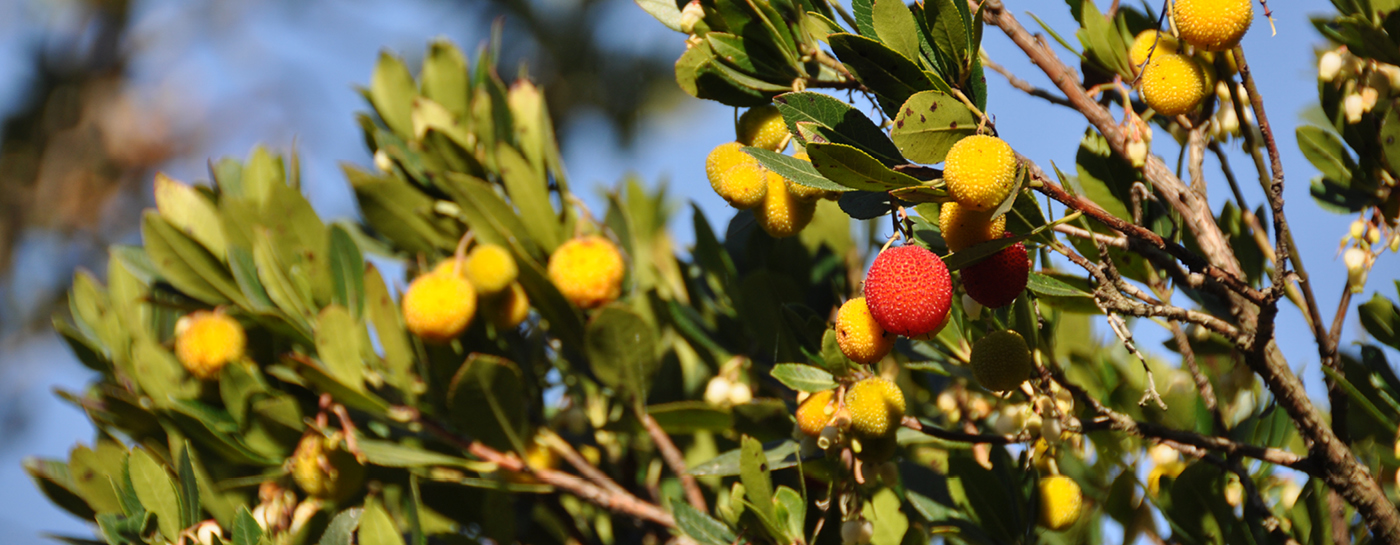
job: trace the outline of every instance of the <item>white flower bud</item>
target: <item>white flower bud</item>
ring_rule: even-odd
[[[1379,243],[1380,237],[1380,230],[1373,226],[1368,226],[1365,235],[1365,239],[1368,244],[1374,245]]]
[[[1364,106],[1362,97],[1358,94],[1353,93],[1346,96],[1344,100],[1344,107],[1346,119],[1349,124],[1354,124],[1359,122],[1364,112]]]
[[[704,16],[703,8],[698,0],[688,3],[682,10],[679,24],[681,32],[688,34],[692,34],[695,26]]]
[[[713,405],[723,405],[728,399],[732,384],[729,380],[721,376],[716,376],[709,381],[703,398],[709,403]]]
[[[1400,89],[1400,66],[1381,63],[1376,68],[1378,73],[1385,76],[1388,80],[1391,90]]]
[[[1059,419],[1055,418],[1050,418],[1043,421],[1041,428],[1041,437],[1050,445],[1056,445],[1060,443],[1063,431],[1063,426]]]
[[[1357,294],[1361,293],[1367,277],[1369,256],[1367,251],[1354,247],[1348,249],[1344,254],[1343,259],[1348,272],[1348,284],[1353,294]]]
[[[835,426],[826,426],[822,431],[820,435],[817,439],[817,446],[823,450],[827,450],[840,443],[840,429]]]
[[[1366,235],[1366,223],[1359,219],[1353,222],[1350,226],[1349,233],[1351,239],[1360,240]]]
[[[1235,479],[1225,485],[1225,498],[1228,504],[1233,507],[1238,507],[1242,504],[1243,496],[1243,487],[1241,483]]]
[[[1331,82],[1336,78],[1343,66],[1343,61],[1342,57],[1336,50],[1326,52],[1319,58],[1319,80]]]
[[[196,540],[200,545],[215,545],[214,537],[217,536],[221,543],[224,538],[224,534],[221,528],[216,521],[211,520],[207,520],[198,524],[194,529]]]
[[[1359,92],[1361,97],[1362,107],[1363,111],[1370,112],[1374,107],[1379,98],[1379,94],[1378,90],[1372,87],[1362,87]]]
[[[729,403],[733,405],[741,405],[746,404],[753,400],[752,390],[747,384],[741,383],[734,383],[730,388],[727,394]]]
[[[383,173],[388,173],[392,171],[393,167],[392,160],[384,150],[379,150],[374,153],[373,160],[376,167],[379,170]]]
[[[962,306],[969,319],[976,320],[980,318],[980,315],[983,309],[982,305],[964,293],[961,299]]]
[[[1144,166],[1148,155],[1148,144],[1144,141],[1138,140],[1128,142],[1126,150],[1131,163],[1134,168],[1140,168]]]
[[[1157,444],[1149,449],[1148,453],[1154,464],[1158,466],[1174,463],[1180,460],[1179,452],[1173,448],[1164,444]]]
[[[870,542],[873,535],[873,524],[867,520],[850,520],[843,523],[841,529],[841,536],[843,545],[864,545]]]

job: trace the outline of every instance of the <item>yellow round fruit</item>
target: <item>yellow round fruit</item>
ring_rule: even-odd
[[[949,251],[957,252],[982,242],[1001,238],[1004,233],[1006,218],[1004,214],[992,220],[989,213],[972,210],[953,201],[949,201],[940,205],[939,218],[940,232]]]
[[[364,481],[365,469],[351,453],[341,448],[340,440],[326,437],[312,431],[302,438],[291,460],[291,474],[295,483],[310,496],[333,502],[341,502],[355,495],[360,489]]]
[[[1174,0],[1173,5],[1172,16],[1179,35],[1182,40],[1200,49],[1207,51],[1220,51],[1230,49],[1236,46],[1252,24],[1252,0]]]
[[[450,268],[440,265],[438,269],[418,277],[410,283],[401,300],[402,310],[407,328],[412,333],[429,342],[446,342],[460,335],[470,324],[477,305],[476,290],[464,276],[452,273]]]
[[[1062,530],[1072,525],[1078,520],[1083,502],[1081,488],[1073,479],[1060,475],[1055,475],[1040,479],[1039,485],[1040,505],[1039,524],[1053,531]]]
[[[810,223],[815,213],[816,202],[799,199],[788,191],[788,183],[782,176],[766,170],[767,189],[759,209],[755,211],[755,218],[762,229],[774,238],[783,238],[795,235]]]
[[[812,394],[797,407],[796,415],[797,425],[804,435],[811,437],[818,437],[827,426],[836,411],[834,400],[835,390],[827,390]]]
[[[1152,497],[1156,497],[1160,490],[1162,477],[1173,478],[1178,476],[1183,472],[1187,465],[1185,462],[1178,460],[1168,462],[1156,465],[1150,471],[1146,479],[1147,489],[1148,494]]]
[[[175,353],[178,360],[190,374],[201,380],[216,378],[223,366],[228,363],[243,358],[246,346],[246,333],[239,323],[219,310],[212,311],[197,311],[183,317],[176,323]]]
[[[747,145],[776,151],[780,151],[786,148],[790,135],[786,124],[780,112],[775,106],[767,105],[750,109],[740,116],[736,140]]]
[[[895,335],[888,333],[876,322],[867,305],[865,297],[858,297],[849,300],[840,307],[836,320],[835,328],[840,351],[852,360],[862,364],[870,364],[878,361],[888,354],[894,343]]]
[[[517,265],[510,251],[498,244],[481,244],[474,248],[466,258],[463,269],[465,276],[480,294],[486,296],[497,294],[508,288],[516,279],[518,272]]]
[[[960,140],[952,146],[945,158],[944,179],[949,195],[961,205],[973,210],[984,212],[993,212],[1014,188],[1017,165],[1015,154],[1011,147],[1000,138],[984,135],[971,135]]]
[[[858,437],[867,438],[894,435],[898,429],[906,410],[905,399],[901,390],[895,383],[881,377],[871,377],[857,382],[847,391],[845,399],[846,406],[851,418],[851,430]]]
[[[975,343],[970,353],[970,363],[975,378],[981,385],[989,390],[1000,392],[1013,390],[1029,378],[1034,368],[1030,351],[1024,339],[1016,331],[1004,330],[990,333]]]
[[[1137,35],[1130,49],[1130,59],[1135,72],[1141,69],[1148,58],[1149,51],[1154,58],[1159,55],[1176,54],[1180,48],[1178,40],[1169,34],[1154,29],[1143,31]]]
[[[761,204],[766,196],[769,188],[768,177],[777,175],[755,163],[738,164],[723,173],[718,179],[718,184],[712,184],[712,188],[733,207],[739,209],[749,209]]]
[[[528,296],[521,285],[517,282],[513,282],[507,289],[491,300],[489,304],[492,322],[500,329],[514,329],[527,318],[531,307]]]
[[[572,239],[559,246],[551,256],[548,265],[548,276],[559,291],[574,304],[582,308],[595,308],[611,302],[620,296],[625,267],[621,253],[611,241],[597,234]]]
[[[787,180],[787,188],[790,193],[797,198],[806,201],[813,201],[828,196],[829,191],[808,186],[796,183],[791,180]],[[811,162],[805,151],[794,154],[793,158],[809,162]]]
[[[743,144],[736,142],[728,142],[718,146],[711,151],[706,160],[706,175],[713,189],[734,206],[741,208],[748,208],[756,205],[762,198],[762,193],[767,187],[762,176],[753,177],[750,171],[742,171],[739,178],[730,178],[727,174],[730,170],[741,165],[747,165],[756,169],[762,170],[756,159],[742,151]]]
[[[1144,70],[1141,80],[1141,96],[1145,103],[1159,114],[1170,117],[1186,113],[1196,108],[1207,93],[1206,76],[1200,65],[1191,58],[1177,54],[1155,56]]]

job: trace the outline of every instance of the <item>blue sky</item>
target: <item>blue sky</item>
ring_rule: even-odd
[[[154,103],[183,114],[180,126],[191,131],[190,154],[163,167],[174,178],[190,181],[206,179],[206,157],[243,156],[256,144],[301,151],[305,189],[319,212],[330,219],[355,215],[354,201],[337,165],[343,161],[368,166],[370,161],[352,114],[365,108],[353,87],[367,82],[377,52],[384,48],[416,59],[432,37],[447,36],[470,50],[483,38],[478,14],[455,3],[415,0],[191,2],[153,0],[138,2],[129,46],[137,53],[131,72],[137,90]],[[1305,109],[1316,100],[1315,49],[1323,43],[1306,18],[1332,6],[1319,2],[1274,2],[1278,35],[1274,37],[1260,14],[1244,42],[1283,149],[1287,209],[1325,316],[1334,311],[1345,274],[1336,247],[1352,218],[1320,211],[1307,193],[1308,181],[1317,174],[1297,150],[1293,135]],[[85,526],[43,501],[18,466],[24,454],[63,457],[74,442],[91,440],[90,426],[79,411],[55,401],[51,388],[81,389],[88,377],[51,335],[39,334],[23,339],[0,339],[0,381],[10,402],[29,408],[30,425],[0,443],[0,519],[0,543],[43,543],[38,531],[88,535]],[[609,125],[598,115],[585,115],[560,137],[568,170],[576,187],[607,187],[633,172],[649,183],[667,179],[676,198],[695,201],[715,224],[733,214],[709,188],[703,174],[704,157],[713,146],[732,139],[732,108],[687,98],[643,118],[637,146],[624,150]],[[1022,94],[990,71],[988,111],[995,116],[999,133],[1019,151],[1041,165],[1071,165],[1086,123],[1077,113]],[[28,75],[24,64],[40,27],[75,25],[59,1],[24,0],[0,3],[0,112],[12,107]],[[630,2],[616,2],[603,14],[600,40],[615,51],[661,51],[671,59],[683,52],[683,37],[664,28]],[[1279,343],[1295,369],[1301,370],[1315,396],[1321,392],[1316,350],[1299,314],[1290,308],[1281,313]],[[18,270],[40,271],[31,277],[55,290],[76,261],[69,252],[54,244],[55,236],[42,234],[30,243]],[[990,57],[1039,87],[1053,87],[1002,34],[989,28],[983,45]],[[1037,30],[1025,11],[1028,7],[1065,36],[1072,36],[1074,24],[1063,2],[1006,1],[1025,26]],[[1391,280],[1400,275],[1400,260],[1387,253],[1376,263],[1363,302],[1374,288],[1394,297]],[[1251,208],[1264,203],[1247,156],[1236,148],[1231,156]],[[1229,191],[1209,154],[1207,168],[1212,208],[1218,211]],[[1175,160],[1170,137],[1158,133],[1155,152]],[[683,242],[691,239],[685,208],[673,226]],[[1143,347],[1157,351],[1158,334],[1139,328]],[[1343,336],[1343,346],[1360,337],[1353,315]],[[598,191],[582,192],[594,210],[604,209]],[[540,6],[571,0],[537,0]]]

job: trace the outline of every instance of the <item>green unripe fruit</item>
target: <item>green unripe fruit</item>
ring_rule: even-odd
[[[852,449],[859,460],[872,466],[877,464],[881,464],[893,458],[898,446],[897,434],[891,433],[884,436],[858,438],[852,439]]]
[[[291,460],[291,475],[298,486],[310,496],[333,502],[341,502],[351,497],[359,491],[364,481],[365,469],[351,453],[341,448],[339,439],[328,438],[312,431],[302,438]]]
[[[1029,378],[1033,370],[1032,356],[1024,339],[1014,331],[995,331],[977,341],[972,348],[970,362],[974,376],[981,385],[989,390],[1000,392],[1013,390]]]

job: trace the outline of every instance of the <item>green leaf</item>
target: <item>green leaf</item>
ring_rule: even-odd
[[[389,441],[373,439],[361,436],[358,440],[358,446],[368,462],[376,466],[402,468],[425,467],[458,467],[476,471],[490,471],[491,464],[453,456]]]
[[[433,199],[408,184],[396,179],[373,174],[349,165],[341,166],[353,188],[366,222],[377,232],[394,243],[398,250],[411,254],[434,254],[441,248],[452,248],[456,240],[446,221],[433,216]]]
[[[976,133],[978,121],[974,114],[957,98],[938,91],[924,91],[911,96],[904,104],[895,119],[891,137],[904,156],[912,161],[928,164],[942,163],[948,151],[958,140]]]
[[[695,476],[729,476],[740,475],[741,463],[741,449],[735,449],[724,453],[708,461],[690,468],[688,472]],[[791,440],[785,440],[764,452],[770,470],[783,469],[797,465],[800,448],[800,444]]]
[[[1368,333],[1378,341],[1400,350],[1400,313],[1393,302],[1375,292],[1371,300],[1358,306],[1358,313],[1361,324]]]
[[[73,489],[96,513],[122,513],[120,501],[112,487],[110,477],[121,475],[121,469],[126,457],[126,452],[109,441],[99,441],[97,447],[100,453],[82,445],[75,446],[70,453],[69,463],[67,468],[70,472]]]
[[[900,545],[909,527],[908,517],[901,511],[901,500],[892,488],[883,488],[873,496],[870,502],[865,505],[864,514],[867,519],[875,521],[871,545]]]
[[[829,40],[833,51],[845,66],[882,101],[881,106],[890,117],[896,116],[898,107],[912,95],[921,91],[936,89],[952,92],[940,79],[935,83],[928,73],[922,71],[915,63],[889,48],[872,39],[845,33],[830,35]]]
[[[856,21],[857,30],[860,35],[868,37],[877,37],[878,34],[874,25],[874,0],[852,0],[851,4],[854,17]]]
[[[920,58],[919,31],[912,17],[909,7],[901,0],[873,0],[872,20],[876,34],[879,40],[907,59],[915,62]]]
[[[522,374],[518,367],[511,361],[492,355],[473,353],[466,360],[453,377],[447,389],[447,403],[453,421],[463,430],[484,443],[498,449],[524,452],[524,445],[521,439],[527,423],[527,401]]]
[[[161,277],[183,293],[209,304],[222,304],[232,302],[241,306],[247,306],[246,299],[219,259],[197,242],[181,233],[177,228],[166,221],[155,211],[148,210],[143,217],[142,232],[146,252]]]
[[[1030,272],[1026,288],[1040,295],[1056,297],[1090,297],[1093,295],[1083,291],[1050,276],[1036,272]]]
[[[764,105],[770,102],[771,93],[765,93],[745,86],[731,78],[722,68],[708,42],[703,42],[686,51],[677,61],[675,67],[677,83],[687,93],[697,98],[713,100],[728,105],[738,107],[748,107]]]
[[[253,260],[258,272],[258,276],[270,299],[288,316],[292,319],[292,324],[305,334],[310,332],[310,320],[316,315],[314,298],[310,291],[310,280],[291,272],[293,267],[288,263],[284,262],[271,234],[267,229],[259,227],[254,234],[253,249]]]
[[[588,323],[586,331],[586,350],[592,370],[602,384],[631,396],[638,403],[644,402],[652,375],[657,371],[659,362],[655,353],[655,341],[653,329],[641,315],[621,304],[613,304],[600,309]]]
[[[785,363],[775,365],[770,374],[781,383],[795,390],[809,392],[818,392],[832,389],[836,386],[832,374],[826,371],[810,365],[795,363]]]
[[[215,205],[207,196],[194,188],[170,178],[163,173],[157,173],[154,184],[155,188],[154,193],[157,208],[165,219],[200,243],[216,257],[223,259],[226,253],[227,244]]]
[[[734,425],[734,418],[728,410],[716,407],[706,402],[698,400],[694,401],[681,401],[651,405],[646,408],[647,412],[663,430],[670,434],[687,434],[703,431],[719,432],[732,429]]]
[[[681,532],[701,545],[732,545],[737,538],[731,529],[723,523],[681,501],[671,501],[671,508],[677,527]]]
[[[947,75],[960,80],[968,61],[971,57],[969,49],[970,37],[966,3],[959,9],[958,0],[934,0],[925,3],[923,11],[932,40],[932,46],[941,57],[952,63],[946,67],[956,72]]]
[[[1383,159],[1391,172],[1400,172],[1400,105],[1392,100],[1391,106],[1385,110],[1384,118],[1382,119],[1378,137]],[[1399,9],[1388,18],[1392,20],[1400,21],[1400,17],[1393,14],[1400,13]],[[1393,31],[1390,36],[1398,36]]]
[[[1345,145],[1336,135],[1321,128],[1312,126],[1300,126],[1295,130],[1299,148],[1305,157],[1327,178],[1345,187],[1350,184],[1353,172],[1357,167],[1347,150]]]
[[[197,480],[189,453],[190,443],[186,441],[182,443],[178,460],[178,474],[180,505],[181,525],[186,528],[191,527],[200,522],[200,498]]]
[[[889,166],[907,163],[887,134],[858,109],[835,97],[815,92],[806,91],[781,94],[773,98],[773,102],[782,114],[791,134],[801,136],[797,123],[811,123],[830,130],[821,133],[829,136],[828,142],[847,144],[857,147]]]
[[[23,463],[24,470],[28,473],[40,490],[54,504],[83,519],[92,519],[96,513],[83,498],[67,464],[60,461],[27,457]]]
[[[436,39],[430,45],[423,63],[421,74],[421,91],[425,97],[443,106],[458,116],[463,118],[469,115],[469,108],[467,102],[470,92],[468,77],[468,63],[461,51],[449,41],[444,39]]]
[[[361,517],[365,509],[356,507],[342,511],[334,517],[319,540],[317,545],[353,545],[354,533],[360,522]]]
[[[334,284],[334,293],[333,302],[350,310],[354,317],[358,319],[363,317],[365,292],[364,277],[365,265],[363,256],[349,233],[341,225],[336,225],[331,228],[330,235],[329,250],[331,277]]]
[[[681,11],[673,0],[634,0],[638,6],[658,20],[665,26],[674,31],[681,32],[681,27],[680,23],[681,17]]]
[[[1383,412],[1366,396],[1342,374],[1327,367],[1322,367],[1324,373],[1345,391],[1351,401],[1389,429],[1394,429],[1400,424],[1395,417],[1388,416]]]
[[[257,545],[263,534],[263,530],[257,522],[249,512],[246,506],[239,506],[237,514],[233,525],[231,529],[231,541],[233,545]]]
[[[891,169],[864,152],[849,145],[830,143],[825,144],[811,143],[806,148],[814,168],[829,180],[852,189],[867,191],[886,191],[897,188],[921,185],[922,181]]]
[[[323,309],[318,317],[315,329],[315,343],[319,359],[325,364],[326,368],[337,381],[357,391],[363,391],[365,366],[362,356],[366,349],[361,344],[366,337],[363,324],[356,320],[346,308],[338,305],[330,305]]]
[[[497,159],[502,180],[512,202],[519,211],[526,232],[540,244],[546,252],[551,252],[560,244],[562,236],[558,215],[551,204],[546,180],[543,172],[535,170],[526,159],[514,148],[501,144],[497,150]]]
[[[280,379],[298,382],[303,380],[311,385],[316,391],[331,394],[336,401],[353,408],[377,414],[385,414],[389,409],[390,405],[377,395],[360,387],[353,387],[340,381],[325,369],[309,361],[290,360],[297,361],[295,373],[287,373],[269,367],[268,372]]]
[[[804,498],[795,490],[786,486],[779,486],[775,497],[777,508],[777,522],[785,532],[785,540],[790,543],[801,543],[803,538],[806,510],[806,504]]]
[[[762,148],[746,147],[742,150],[760,162],[764,167],[777,173],[786,179],[800,185],[831,191],[845,192],[851,189],[831,181],[823,177],[810,162]]]
[[[152,339],[144,337],[136,340],[132,348],[131,362],[135,376],[130,378],[135,380],[145,394],[150,397],[156,407],[164,407],[170,404],[172,400],[194,398],[199,394],[200,388],[198,381],[190,377],[172,353]]]
[[[384,364],[388,371],[386,378],[389,383],[410,396],[412,378],[416,357],[408,338],[398,306],[391,295],[378,269],[371,263],[366,263],[365,284],[366,288],[364,294],[369,322],[373,325],[375,336],[383,353]]]
[[[745,503],[758,517],[773,538],[782,537],[782,529],[777,524],[776,510],[773,500],[774,496],[770,475],[770,468],[762,444],[756,439],[745,435],[741,441],[740,478],[745,488]]]
[[[180,501],[175,485],[167,471],[143,449],[134,449],[129,458],[132,485],[137,496],[144,507],[156,515],[161,534],[169,540],[177,540],[182,529]]]
[[[362,545],[404,545],[404,541],[401,533],[385,510],[378,502],[371,502],[365,509],[360,521],[357,544]]]
[[[380,55],[370,81],[369,96],[373,106],[390,130],[403,137],[412,135],[411,111],[413,99],[417,96],[416,86],[408,69],[400,59],[384,50]]]

